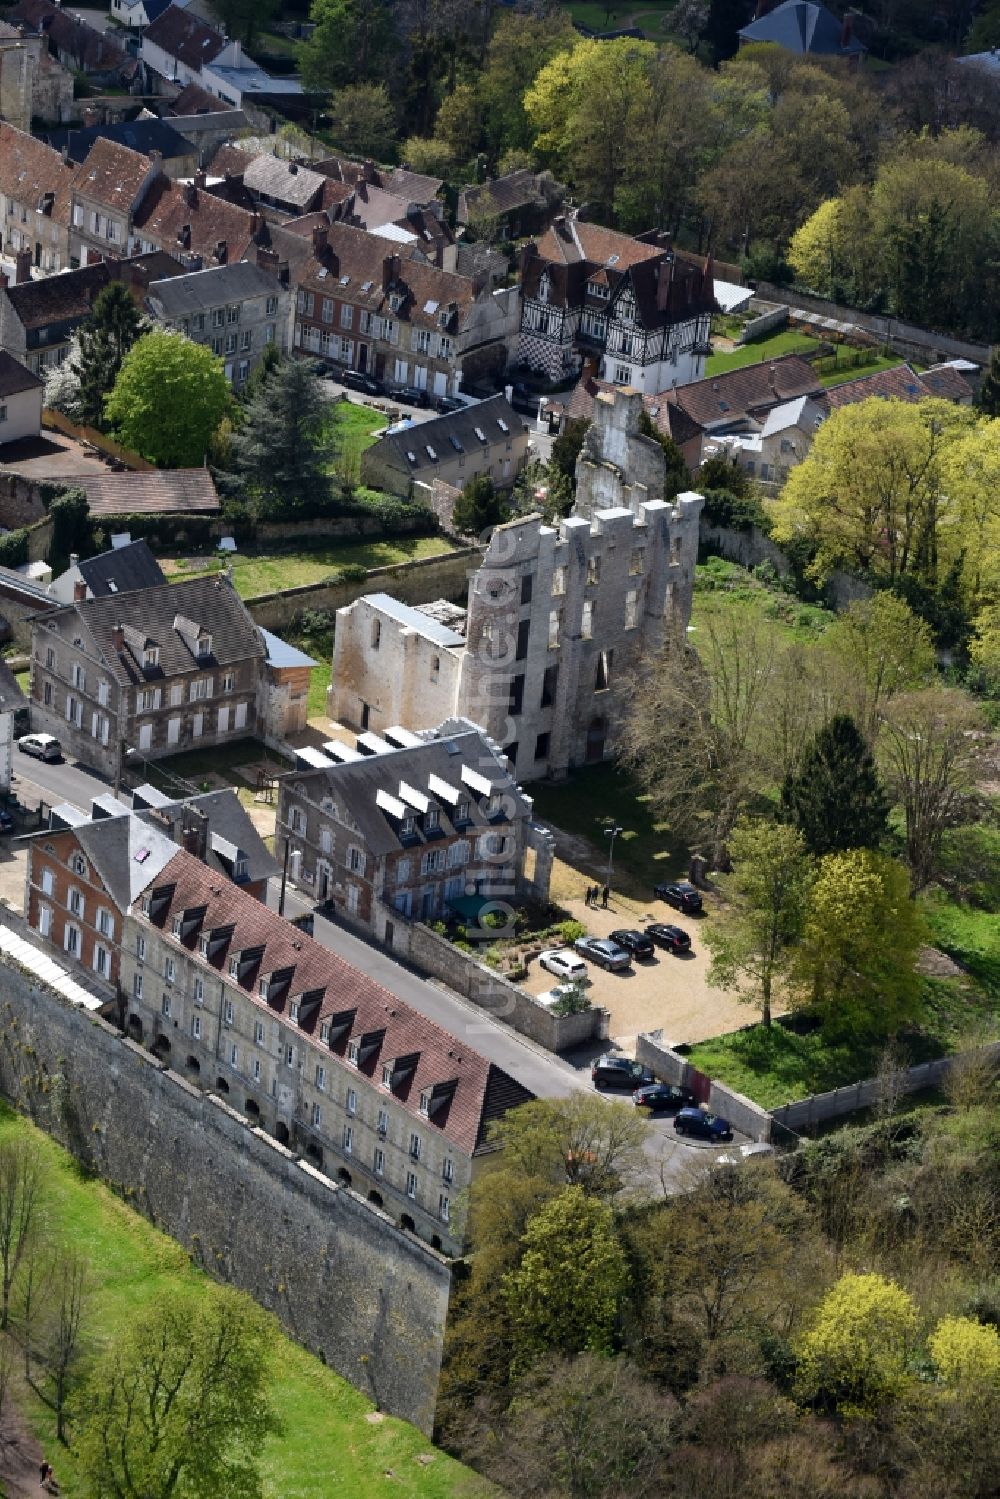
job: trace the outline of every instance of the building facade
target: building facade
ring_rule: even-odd
[[[700,379],[708,352],[711,316],[715,307],[711,261],[699,266],[674,254],[667,236],[636,239],[562,214],[538,242],[523,247],[520,264],[521,314],[513,361],[559,381],[580,369],[585,356],[596,358],[600,380],[649,394]]]
[[[487,476],[497,488],[512,488],[529,452],[528,428],[504,395],[498,395],[431,420],[390,431],[363,452],[361,464],[362,482],[404,497],[409,496],[414,484],[432,484],[437,479],[460,490],[475,476]]]
[[[117,779],[130,749],[150,760],[194,747],[206,748],[258,732],[258,699],[265,666],[265,649],[257,629],[227,577],[198,579],[106,597],[80,600],[35,618],[32,635],[32,717],[59,738],[67,752]]]
[[[146,307],[156,320],[181,332],[194,341],[207,346],[224,361],[226,376],[237,388],[243,385],[259,363],[266,348],[273,343],[283,355],[287,352],[287,337],[291,300],[288,288],[281,284],[278,277],[251,263],[242,262],[204,269],[149,285]]]
[[[468,898],[547,900],[552,856],[550,838],[532,822],[532,804],[516,784],[502,752],[471,724],[452,720],[424,738],[396,729],[387,730],[387,740],[363,737],[360,750],[329,743],[330,765],[301,767],[280,781],[278,829],[289,845],[293,879],[352,923],[386,941],[384,906],[406,919],[431,920],[447,915]]]
[[[494,529],[480,570],[472,578],[465,612],[446,605],[413,609],[383,595],[366,596],[338,611],[330,699],[332,717],[379,732],[389,724],[421,731],[450,716],[469,718],[504,748],[519,780],[563,775],[571,768],[611,756],[628,702],[631,674],[661,648],[670,633],[682,634],[690,618],[702,497],[691,492],[668,502],[664,497],[664,459],[659,443],[638,433],[642,396],[621,391],[597,398],[596,417],[578,461],[575,511],[555,529],[531,514]]]
[[[128,913],[121,960],[121,984],[127,1004],[126,1030],[197,1085],[219,1092],[249,1120],[394,1215],[401,1224],[451,1254],[465,1247],[453,1209],[490,1147],[485,1135],[489,1121],[532,1095],[478,1054],[267,908],[231,887],[221,889],[198,859],[181,850],[152,880]]]

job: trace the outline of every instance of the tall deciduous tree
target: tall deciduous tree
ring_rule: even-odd
[[[514,1329],[515,1363],[525,1367],[546,1351],[572,1354],[584,1351],[601,1352],[610,1349],[617,1312],[629,1280],[626,1260],[616,1234],[612,1209],[584,1192],[581,1186],[572,1186],[541,1208],[529,1223],[524,1238],[524,1253],[519,1267],[506,1278],[505,1290]]]
[[[77,1453],[87,1492],[97,1499],[165,1499],[182,1494],[203,1499],[255,1499],[264,1493],[258,1464],[262,1442],[277,1425],[265,1392],[273,1334],[267,1317],[245,1296],[219,1288],[199,1301],[177,1292],[165,1292],[118,1337],[96,1367],[81,1400]]]
[[[785,817],[800,829],[810,852],[817,855],[851,849],[877,846],[885,835],[889,805],[877,773],[871,750],[851,716],[839,713],[820,730],[805,751],[798,768],[787,776],[782,788],[782,806]]]
[[[911,1377],[908,1365],[915,1348],[918,1326],[917,1309],[911,1297],[899,1285],[876,1274],[846,1274],[827,1293],[813,1315],[812,1324],[799,1342],[798,1388],[802,1397],[845,1415],[874,1416],[904,1391]]]
[[[876,741],[885,704],[894,694],[917,686],[932,676],[936,661],[931,632],[902,599],[884,590],[865,600],[857,601],[837,616],[821,644],[837,698],[846,707],[870,745]]]
[[[647,1163],[642,1148],[649,1132],[648,1125],[629,1105],[611,1103],[587,1093],[574,1093],[563,1099],[537,1100],[513,1110],[491,1129],[491,1138],[503,1143],[503,1169],[548,1180],[560,1186],[580,1185],[590,1196],[612,1197],[623,1184],[635,1179]]]
[[[278,365],[247,403],[239,431],[232,436],[232,468],[259,518],[276,519],[316,510],[330,495],[330,481],[326,471],[327,457],[325,431],[330,409],[321,392],[320,383],[303,360],[289,359]]]
[[[985,415],[992,418],[1000,417],[1000,345],[992,351],[990,362],[981,384],[977,403],[980,411]]]
[[[894,801],[902,807],[905,818],[906,854],[913,895],[924,889],[939,872],[943,839],[948,829],[970,819],[977,769],[982,757],[981,733],[987,728],[984,717],[967,694],[958,690],[940,687],[896,696],[886,706],[881,751],[888,787]]]
[[[380,81],[392,59],[394,33],[390,9],[385,0],[313,0],[310,15],[316,29],[301,51],[301,68],[304,85],[312,92],[325,93],[348,85]]]
[[[804,1003],[818,1013],[830,1034],[893,1035],[919,1013],[920,983],[915,964],[926,929],[918,906],[910,899],[907,872],[902,865],[884,855],[865,849],[856,849],[824,857],[812,887],[802,937],[795,953],[792,978]]]
[[[141,337],[125,357],[105,407],[107,421],[121,443],[162,467],[198,466],[203,462],[211,438],[230,405],[231,394],[222,363],[210,350],[172,331],[156,330]]]
[[[43,1170],[38,1151],[29,1143],[11,1139],[0,1142],[0,1331],[9,1328],[11,1296],[15,1281],[34,1236],[39,1231],[43,1189]]]
[[[709,980],[725,989],[738,989],[741,997],[759,1007],[764,1026],[770,1026],[773,991],[790,965],[793,945],[803,929],[814,867],[801,832],[791,826],[760,821],[738,821],[728,841],[733,871],[719,878],[725,902],[716,919],[707,929],[705,939],[712,955]]]
[[[96,427],[103,427],[105,420],[105,399],[112,390],[126,354],[149,326],[126,286],[116,281],[104,287],[95,300],[91,314],[78,330],[78,350],[73,357],[73,370],[79,382],[77,401],[81,421]]]
[[[358,83],[346,85],[335,92],[329,109],[331,133],[338,147],[349,154],[366,158],[385,159],[393,149],[397,132],[396,110],[385,83]]]

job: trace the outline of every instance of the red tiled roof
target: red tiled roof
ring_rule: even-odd
[[[567,265],[585,261],[598,265],[607,265],[615,256],[614,269],[619,272],[643,261],[656,258],[664,253],[661,245],[643,241],[596,224],[586,223],[567,217],[556,221],[537,242],[537,252],[543,259]]]
[[[150,919],[160,930],[169,931],[172,916],[204,908],[204,917],[183,944],[195,960],[219,972],[228,972],[228,957],[258,949],[236,980],[249,1001],[265,1014],[287,1016],[291,999],[300,999],[298,1027],[313,1046],[349,1070],[378,1081],[384,1064],[410,1057],[413,1063],[392,1094],[422,1126],[435,1128],[469,1155],[484,1143],[486,1124],[506,1108],[527,1100],[532,1095],[487,1060],[330,950],[326,949],[237,886],[221,879],[191,854],[179,850],[145,892],[167,891],[170,898],[154,908]],[[200,958],[197,939],[200,933],[230,927],[233,931],[210,957]],[[348,1039],[371,1038],[373,1045],[356,1068],[345,1061]],[[288,977],[276,994],[265,1000],[257,995],[261,976],[284,974]],[[429,1117],[420,1113],[421,1092],[442,1089],[440,1107],[432,1107]],[[328,1044],[320,1040],[322,1022],[339,1019]],[[302,1004],[301,996],[315,994],[314,1004]]]
[[[127,213],[131,210],[145,181],[157,169],[149,158],[107,138],[101,137],[95,141],[83,163],[76,170],[74,188],[77,193],[117,211]]]
[[[941,368],[918,375],[907,363],[844,382],[826,390],[826,401],[831,410],[873,398],[893,399],[913,404],[933,396],[964,402],[971,399],[972,389],[959,373],[953,369]]]
[[[657,428],[669,436],[680,446],[689,441],[700,436],[701,430],[680,406],[670,404],[665,393],[643,394],[643,404]],[[584,374],[574,388],[565,409],[567,420],[584,419],[591,422],[594,418],[596,396],[600,393],[612,394],[616,387],[611,383],[598,380],[593,375]]]
[[[126,516],[130,514],[213,513],[219,511],[220,503],[210,472],[203,468],[154,471],[89,473],[60,480],[66,487],[80,488],[86,492],[91,516]]]
[[[146,28],[143,38],[198,72],[203,63],[211,62],[226,46],[226,39],[200,17],[189,11],[172,4]]]
[[[166,111],[169,115],[178,116],[203,113],[226,112],[230,108],[223,101],[200,86],[192,82],[183,89],[178,97],[169,103]]]
[[[144,200],[135,219],[135,230],[146,240],[157,242],[165,249],[172,250],[179,248],[200,254],[210,261],[220,241],[225,241],[228,263],[242,259],[250,245],[256,224],[255,216],[251,212],[205,190],[181,186],[162,177],[154,185]]]
[[[678,405],[702,430],[732,424],[754,412],[763,411],[803,395],[820,395],[823,389],[810,365],[798,356],[788,355],[771,362],[764,361],[681,386],[661,394],[660,400]]]
[[[61,154],[30,135],[20,131],[8,123],[0,121],[0,193],[19,203],[36,209],[49,194],[53,194],[49,216],[54,222],[64,225],[69,223],[71,190],[76,169],[63,162]]]

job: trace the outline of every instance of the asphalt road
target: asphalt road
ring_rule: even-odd
[[[55,763],[47,763],[26,755],[15,748],[13,760],[13,777],[12,788],[21,803],[30,807],[43,800],[50,806],[67,800],[87,812],[94,797],[112,790],[111,783],[72,759],[68,759]]]

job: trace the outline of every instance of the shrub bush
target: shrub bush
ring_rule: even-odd
[[[561,941],[567,944],[571,944],[586,935],[586,927],[576,919],[568,919],[558,923],[555,929]]]
[[[0,536],[0,565],[11,568],[15,568],[28,562],[28,532],[26,528],[18,528]]]

